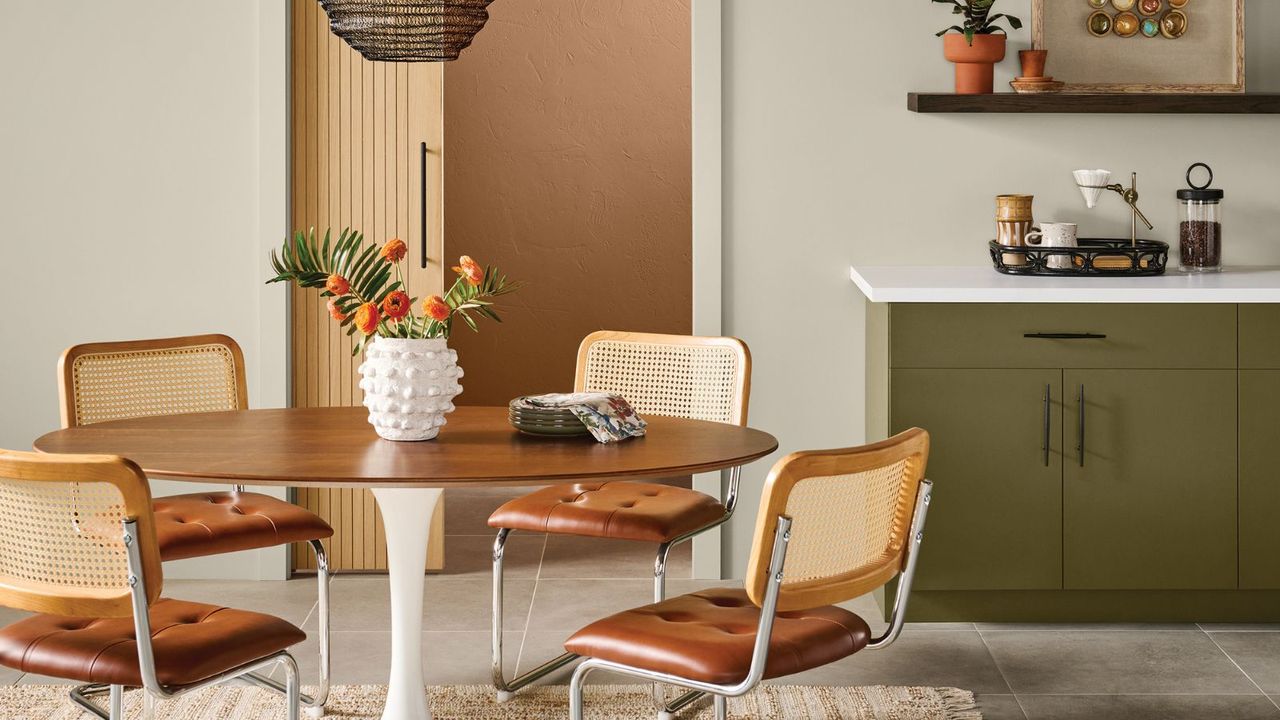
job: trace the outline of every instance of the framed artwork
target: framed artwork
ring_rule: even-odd
[[[1033,0],[1032,32],[1034,49],[1049,50],[1049,71],[1054,78],[1065,82],[1064,92],[1133,93],[1244,92],[1245,81],[1244,0]]]

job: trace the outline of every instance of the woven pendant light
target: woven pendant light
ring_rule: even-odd
[[[488,21],[487,7],[493,0],[319,0],[329,19],[331,30],[365,58],[372,61],[397,62],[436,62],[454,60]]]

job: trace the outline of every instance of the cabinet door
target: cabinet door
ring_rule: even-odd
[[[1064,468],[1064,581],[1066,589],[1228,589],[1237,587],[1236,372],[1227,370],[1066,370],[1064,380],[1068,408],[1064,420],[1069,449]]]
[[[1061,469],[1062,409],[1061,370],[980,370],[910,369],[891,372],[891,424],[896,432],[916,425],[931,432],[931,450],[927,472],[935,487],[915,587],[924,590],[1023,589],[1061,589]]]
[[[1241,370],[1239,378],[1240,437],[1239,458],[1240,585],[1241,589],[1280,589],[1280,463],[1277,459],[1280,455],[1280,370]]]

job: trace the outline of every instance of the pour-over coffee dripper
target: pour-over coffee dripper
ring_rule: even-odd
[[[1133,215],[1131,230],[1131,243],[1135,248],[1137,244],[1137,224],[1140,219],[1149,231],[1155,228],[1137,206],[1139,195],[1137,191],[1137,172],[1131,174],[1131,187],[1127,188],[1119,184],[1110,183],[1112,173],[1107,170],[1077,170],[1073,172],[1075,181],[1085,200],[1087,208],[1092,209],[1096,207],[1098,200],[1106,189],[1117,192],[1132,209]]]

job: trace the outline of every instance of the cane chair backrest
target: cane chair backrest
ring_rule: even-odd
[[[762,604],[768,584],[770,559],[779,515],[791,518],[792,524],[779,598],[779,611],[805,609],[847,601],[882,586],[903,569],[919,490],[927,462],[930,436],[918,427],[876,444],[846,449],[792,453],[773,467],[766,483],[755,530],[755,539],[747,575],[746,589],[754,604]]]

